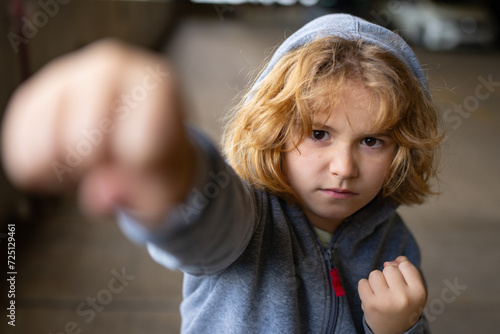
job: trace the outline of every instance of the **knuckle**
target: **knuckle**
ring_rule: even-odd
[[[412,302],[409,297],[405,294],[401,294],[397,299],[396,308],[400,310],[407,309],[409,308],[412,303]]]
[[[367,281],[367,279],[363,278],[364,279],[360,279],[358,282],[358,287],[362,287],[362,286],[366,285]]]
[[[85,66],[75,66],[71,69],[75,74],[79,74],[84,77],[89,76],[101,75],[107,73],[123,73],[123,65],[130,56],[131,52],[130,47],[123,43],[115,39],[109,38],[105,38],[89,45],[79,52],[86,57],[79,58],[77,57],[75,61],[81,61]]]
[[[377,305],[374,305],[373,308],[382,313],[389,313],[395,310],[394,304],[391,300],[390,298],[382,298],[378,301]]]
[[[376,280],[381,278],[381,276],[383,276],[382,272],[379,270],[372,270],[374,271],[370,272],[369,277],[370,282],[372,280]]]
[[[409,261],[407,257],[403,255],[399,255],[401,256],[398,256],[397,260],[403,262]]]
[[[387,266],[383,269],[383,273],[385,274],[399,271],[400,270],[396,267],[391,265],[392,266]]]
[[[403,261],[405,262],[401,262],[399,266],[403,269],[412,269],[416,267],[409,261]]]
[[[99,57],[102,53],[109,54],[120,54],[126,52],[127,46],[122,42],[115,38],[107,37],[108,38],[103,38],[99,40],[88,45],[84,50],[90,52],[88,53],[94,54]]]
[[[416,301],[419,304],[425,304],[427,301],[428,297],[428,293],[426,288],[424,286],[417,288],[414,293]]]
[[[373,299],[369,298],[368,298],[364,300],[363,299],[362,305],[364,312],[374,312],[378,310],[379,305]]]

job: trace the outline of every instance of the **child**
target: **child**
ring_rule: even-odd
[[[191,128],[184,128],[172,72],[159,57],[112,42],[101,42],[53,64],[22,87],[13,98],[6,117],[3,136],[4,164],[9,177],[20,187],[58,191],[66,185],[78,183],[81,203],[86,212],[101,214],[114,211],[125,234],[137,242],[145,243],[153,259],[169,268],[180,268],[185,274],[182,308],[182,333],[428,333],[427,323],[421,315],[428,295],[420,272],[418,244],[395,211],[398,205],[420,203],[431,191],[427,182],[435,175],[434,160],[441,137],[437,128],[437,117],[422,69],[410,48],[394,33],[350,15],[327,15],[310,22],[283,43],[230,120],[224,136],[225,161],[203,135]],[[82,132],[89,143],[95,146],[83,145]],[[45,107],[43,116],[38,112],[40,105]]]

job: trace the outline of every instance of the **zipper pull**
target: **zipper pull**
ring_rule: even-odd
[[[330,275],[332,279],[332,286],[334,290],[336,297],[340,297],[345,295],[345,292],[341,284],[341,280],[337,269],[335,268],[331,268],[330,271]]]

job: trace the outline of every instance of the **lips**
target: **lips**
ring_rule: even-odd
[[[321,189],[321,191],[331,198],[340,199],[350,199],[360,194],[351,191],[347,189],[331,188],[327,189]]]

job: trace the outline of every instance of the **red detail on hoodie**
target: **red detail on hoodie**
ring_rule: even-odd
[[[339,274],[337,269],[333,268],[330,271],[330,275],[332,279],[332,285],[336,296],[339,297],[344,296],[345,294],[345,292],[341,284],[341,282]]]

